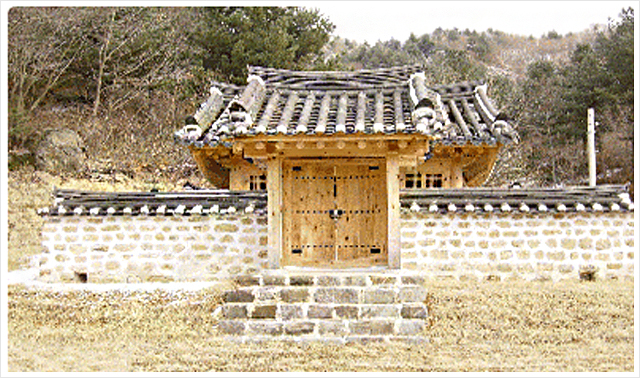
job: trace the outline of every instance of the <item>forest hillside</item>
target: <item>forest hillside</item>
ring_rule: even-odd
[[[205,99],[213,82],[244,83],[247,64],[301,70],[350,70],[422,63],[429,81],[435,85],[472,80],[486,81],[496,106],[507,113],[519,131],[522,142],[505,150],[487,185],[502,186],[517,180],[525,185],[578,185],[587,183],[587,162],[585,151],[587,107],[595,108],[597,124],[598,183],[633,183],[633,105],[634,13],[630,7],[611,17],[608,24],[564,36],[552,30],[540,37],[514,35],[491,29],[485,31],[436,29],[432,33],[411,35],[406,41],[391,40],[360,44],[334,35],[332,21],[314,9],[294,7],[155,8],[67,7],[12,7],[8,16],[9,170],[34,169],[63,177],[102,179],[123,176],[157,186],[165,182],[181,185],[187,181],[207,187],[187,150],[173,142],[173,134]],[[41,155],[59,130],[76,135],[80,162],[72,165],[50,165]]]

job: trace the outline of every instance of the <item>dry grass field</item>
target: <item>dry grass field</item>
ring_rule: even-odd
[[[634,370],[634,306],[633,283],[619,282],[552,283],[498,282],[463,283],[462,282],[428,282],[431,325],[426,333],[431,342],[421,345],[382,343],[339,345],[316,343],[302,344],[277,342],[237,344],[227,342],[216,334],[212,312],[220,300],[219,294],[211,289],[198,292],[107,292],[99,293],[83,291],[38,291],[20,286],[11,286],[9,292],[8,366],[10,371],[225,371],[252,372],[275,371],[380,371],[385,372],[430,371],[546,371],[618,372]]]

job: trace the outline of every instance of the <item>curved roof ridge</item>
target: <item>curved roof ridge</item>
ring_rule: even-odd
[[[381,86],[404,83],[409,79],[411,75],[422,70],[421,65],[416,64],[385,68],[368,69],[349,71],[300,71],[253,66],[248,67],[250,75],[260,76],[264,81],[267,86],[281,86],[302,88],[306,88],[312,86],[318,87],[325,86],[335,86],[356,87],[360,88],[372,86]]]

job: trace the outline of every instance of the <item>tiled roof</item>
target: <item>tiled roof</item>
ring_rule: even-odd
[[[419,134],[429,136],[447,145],[511,143],[518,141],[518,135],[502,114],[497,111],[487,97],[486,86],[480,82],[468,82],[449,85],[429,86],[418,65],[393,68],[347,72],[316,72],[292,71],[258,67],[250,67],[246,85],[230,101],[215,85],[211,90],[211,95],[185,127],[175,134],[176,141],[198,147],[223,145],[230,146],[234,138],[264,135],[300,135],[375,134]]]
[[[400,192],[400,200],[402,208],[408,211],[437,213],[460,212],[579,212],[634,211],[634,206],[629,197],[627,187],[616,185],[591,187],[499,189],[486,188],[404,190]],[[150,192],[117,193],[109,192],[92,192],[69,190],[56,190],[55,195],[56,199],[54,205],[37,211],[41,215],[57,216],[74,215],[91,216],[120,215],[185,215],[232,214],[238,212],[250,212],[265,213],[267,204],[267,193],[220,190],[199,190],[183,192],[156,193]]]
[[[435,189],[405,190],[401,192],[401,207],[417,212],[567,212],[634,211],[634,206],[630,199],[627,186],[618,185],[604,185],[593,187],[541,188],[521,188],[507,189],[485,188]]]

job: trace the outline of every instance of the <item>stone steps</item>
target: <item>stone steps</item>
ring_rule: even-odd
[[[424,332],[428,321],[428,310],[425,302],[427,294],[422,277],[367,273],[335,274],[282,274],[242,277],[235,279],[237,287],[224,293],[224,304],[215,311],[220,320],[217,325],[219,332],[229,338],[240,341],[278,340],[347,342],[390,341],[425,342]]]

